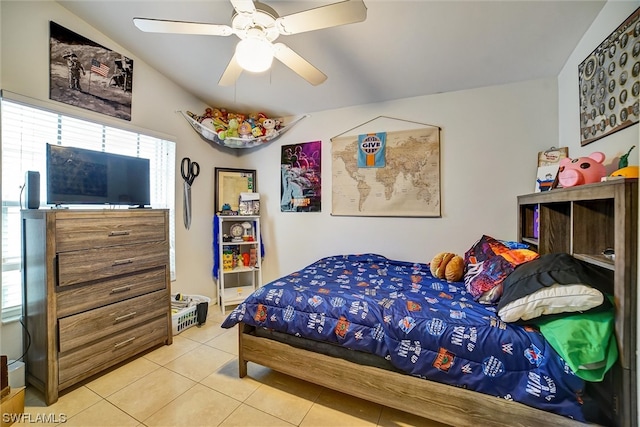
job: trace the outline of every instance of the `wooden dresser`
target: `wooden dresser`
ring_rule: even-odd
[[[168,210],[121,210],[22,210],[24,320],[29,336],[25,338],[25,346],[29,346],[25,359],[27,382],[44,392],[47,405],[56,402],[60,391],[157,345],[172,343],[170,292]]]

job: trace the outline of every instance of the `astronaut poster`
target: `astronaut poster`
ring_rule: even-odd
[[[321,212],[321,141],[303,143],[282,146],[281,157],[281,212]]]
[[[131,117],[133,78],[133,60],[106,48],[86,38],[51,21],[50,26],[50,99],[107,115],[130,121]]]

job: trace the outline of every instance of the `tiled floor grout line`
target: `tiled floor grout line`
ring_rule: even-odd
[[[234,343],[238,330],[218,330],[220,323],[212,320],[200,330],[193,329],[174,336],[176,347],[160,346],[129,362],[140,365],[121,365],[112,371],[124,368],[121,374],[117,374],[103,382],[92,380],[80,386],[79,401],[74,396],[56,408],[57,412],[71,411],[74,415],[69,420],[77,419],[72,424],[82,424],[82,420],[95,426],[101,425],[100,410],[113,415],[112,422],[120,418],[135,427],[148,427],[157,425],[170,425],[167,421],[163,424],[164,415],[172,416],[176,423],[182,424],[189,418],[191,425],[198,425],[197,420],[216,427],[232,424],[256,427],[260,420],[269,420],[275,425],[302,426],[322,426],[330,420],[344,420],[351,425],[384,426],[403,427],[417,425],[433,425],[420,422],[400,423],[381,405],[370,406],[354,400],[352,409],[342,401],[350,396],[332,395],[336,391],[291,377],[252,363],[246,381],[240,380],[237,373],[238,353]],[[202,408],[202,412],[215,414],[215,418],[199,419],[193,408]],[[35,396],[31,402],[32,409],[45,411],[46,407],[40,408],[39,397]],[[138,407],[134,398],[149,404],[146,410]],[[168,387],[177,386],[171,389],[161,387],[166,378]],[[157,400],[158,404],[150,404],[149,398]],[[202,357],[211,354],[212,359]]]

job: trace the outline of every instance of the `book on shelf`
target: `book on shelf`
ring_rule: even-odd
[[[537,192],[548,191],[557,187],[558,184],[557,177],[561,160],[568,157],[568,147],[562,147],[560,148],[552,147],[550,148],[539,152],[538,155],[536,182],[534,191]]]

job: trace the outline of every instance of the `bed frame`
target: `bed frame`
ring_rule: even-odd
[[[636,337],[638,202],[638,179],[625,179],[518,196],[518,239],[536,245],[540,253],[566,252],[612,271],[614,275],[611,292],[615,296],[616,314],[616,332],[620,357],[601,383],[587,383],[584,410],[600,407],[605,418],[614,421],[599,421],[603,424],[624,427],[638,426],[637,404]],[[497,397],[423,379],[386,369],[356,362],[259,335],[254,327],[239,323],[239,372],[241,377],[247,376],[247,362],[253,362],[286,374],[370,401],[443,423],[458,426],[584,426],[584,424],[568,418]],[[540,209],[540,239],[527,239],[533,229],[534,208]],[[600,260],[599,247],[615,247],[615,262]]]
[[[454,426],[500,426],[504,427],[531,426],[552,426],[556,427],[571,426],[584,426],[584,424],[562,416],[529,407],[525,405],[492,396],[391,371],[377,367],[362,365],[341,358],[303,349],[268,338],[254,335],[255,327],[240,322],[238,326],[239,334],[239,375],[244,378],[247,374],[247,362],[253,362],[300,379],[425,418]]]

